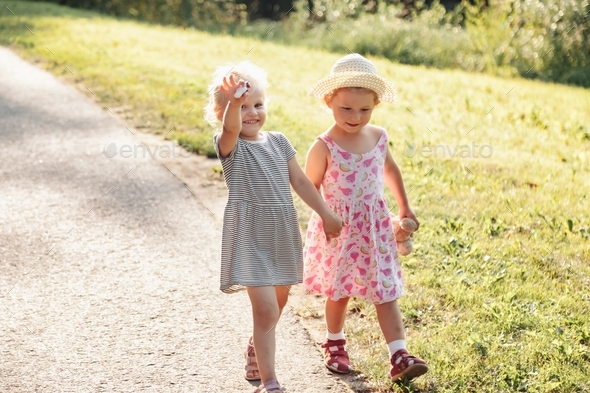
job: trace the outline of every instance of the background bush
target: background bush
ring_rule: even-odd
[[[458,2],[450,0],[443,3],[406,0],[279,0],[272,1],[246,0],[52,0],[61,4],[98,10],[105,13],[160,23],[194,27],[212,32],[222,32],[276,41],[284,44],[299,45],[345,53],[349,51],[384,57],[405,64],[419,64],[440,68],[458,68],[463,70],[504,75],[520,75],[524,77],[590,87],[590,22],[588,1],[562,0],[487,1],[475,0]]]

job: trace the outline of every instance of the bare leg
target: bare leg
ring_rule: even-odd
[[[247,287],[247,291],[252,305],[253,319],[253,339],[259,371],[263,384],[270,380],[276,380],[275,367],[275,327],[279,318],[279,306],[275,287],[271,286],[265,286],[261,287]]]
[[[279,311],[279,315],[281,315],[284,308],[288,300],[289,290],[290,290],[290,286],[276,286],[275,288],[277,300],[278,302]]]
[[[329,332],[335,334],[341,332],[343,328],[345,320],[348,302],[350,298],[342,298],[337,301],[334,301],[328,298],[327,297],[325,307],[325,315],[327,328]]]
[[[341,336],[338,340],[329,341],[329,338],[322,346],[324,349],[324,363],[329,370],[339,373],[349,373],[352,369],[345,347],[345,342]],[[336,334],[342,332],[343,330],[349,298],[344,298],[334,301],[328,298],[325,305],[326,326],[329,334]]]
[[[381,304],[375,304],[377,316],[380,326],[387,344],[395,340],[405,339],[404,328],[402,316],[399,306],[396,300]]]

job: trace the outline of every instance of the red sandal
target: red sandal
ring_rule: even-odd
[[[350,363],[348,354],[345,348],[346,340],[343,339],[339,340],[331,340],[327,339],[325,343],[320,347],[324,348],[324,363],[329,370],[337,373],[346,374],[352,371],[352,367]]]
[[[390,376],[394,382],[404,380],[408,381],[424,374],[428,371],[428,364],[423,360],[411,355],[404,349],[400,349],[393,354],[391,358],[391,365]]]
[[[254,381],[261,380],[257,363],[255,351],[253,344],[252,337],[250,337],[247,347],[244,353],[244,355],[246,362],[245,371],[246,371],[245,375],[245,379],[249,381]]]

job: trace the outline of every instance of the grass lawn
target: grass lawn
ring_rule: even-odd
[[[371,305],[354,300],[346,327],[354,363],[374,391],[455,392],[590,392],[590,90],[523,80],[398,65],[374,58],[378,70],[397,84],[401,101],[396,105],[380,104],[372,121],[388,129],[392,152],[402,169],[411,202],[422,223],[413,254],[402,260],[407,293],[400,301],[405,320],[410,349],[430,362],[431,372],[407,387],[392,386],[387,379],[387,352]],[[341,55],[178,28],[149,25],[43,3],[0,1],[0,43],[71,83],[135,127],[176,139],[203,154],[211,154],[211,130],[202,117],[210,78],[215,66],[247,58],[269,70],[270,101],[266,128],[284,131],[298,150],[301,164],[311,141],[331,123],[330,115],[320,102],[305,95],[308,87],[325,74]],[[297,200],[303,226],[310,212]],[[304,318],[323,313],[317,308],[316,313],[300,312]]]

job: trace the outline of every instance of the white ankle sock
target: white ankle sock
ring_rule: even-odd
[[[341,331],[337,333],[332,333],[328,330],[327,329],[326,335],[327,339],[332,340],[341,340],[345,339],[345,336],[343,331]]]
[[[406,342],[403,338],[399,340],[395,340],[387,344],[389,352],[389,357],[393,356],[397,351],[401,349],[406,349],[407,351]]]

